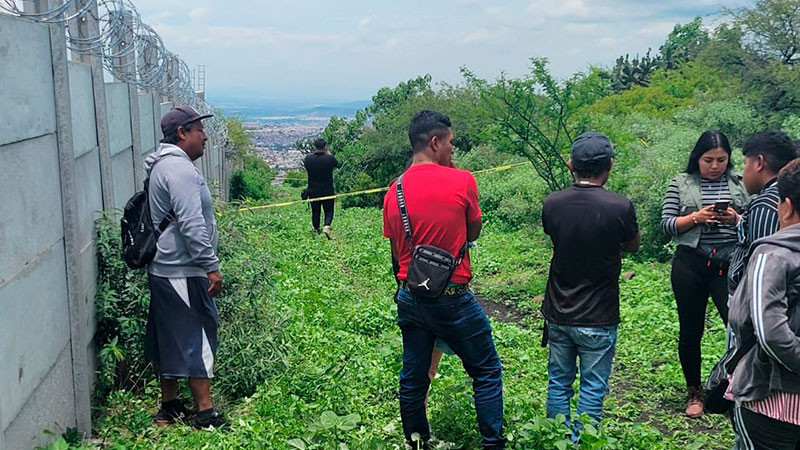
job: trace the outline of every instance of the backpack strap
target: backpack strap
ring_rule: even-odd
[[[175,214],[174,209],[171,209],[160,223],[158,227],[158,233],[159,235],[164,232],[164,231],[173,220],[175,220]],[[149,193],[149,175],[144,181],[143,189],[146,193],[147,203],[149,212],[149,204],[150,200]],[[154,167],[160,159],[153,164]]]
[[[175,218],[175,214],[173,209],[171,209],[165,217],[160,223],[158,228],[159,234],[163,233],[164,231],[167,227]],[[148,200],[149,202],[149,197]]]

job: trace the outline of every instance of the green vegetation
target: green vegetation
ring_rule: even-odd
[[[271,183],[274,178],[274,174],[264,160],[257,156],[250,154],[244,156],[242,163],[242,168],[234,171],[231,177],[230,186],[230,198],[233,200],[243,200],[247,199],[259,201],[267,200],[270,195]]]
[[[587,430],[580,449],[720,449],[732,446],[731,426],[723,416],[684,419],[684,384],[677,353],[678,323],[666,260],[672,251],[659,229],[662,198],[670,178],[684,169],[690,150],[704,129],[722,129],[737,147],[754,130],[782,126],[791,135],[800,139],[800,107],[796,68],[800,24],[797,0],[758,0],[753,7],[724,12],[731,20],[708,33],[699,19],[675,27],[657,53],[621,58],[610,68],[595,67],[561,81],[552,77],[546,59],[532,58],[529,74],[483,81],[463,67],[463,85],[435,85],[427,75],[378,91],[369,106],[351,119],[333,118],[322,135],[344,165],[335,178],[339,193],[388,185],[407,165],[410,155],[405,131],[411,116],[422,108],[446,112],[453,121],[459,168],[479,170],[520,162],[530,163],[506,171],[477,175],[485,226],[474,260],[474,286],[492,320],[495,340],[504,366],[506,426],[511,448],[573,448],[560,421],[544,419],[547,350],[539,346],[542,321],[539,310],[551,258],[550,244],[540,227],[541,204],[548,193],[570,183],[565,164],[572,139],[584,130],[600,130],[615,142],[615,164],[608,188],[628,196],[636,206],[644,239],[641,253],[624,261],[621,283],[622,325],[602,430]],[[149,421],[159,398],[153,370],[144,364],[140,349],[148,298],[144,275],[125,270],[118,256],[116,228],[106,220],[98,228],[99,263],[102,273],[97,301],[99,362],[97,434],[105,446],[116,448],[190,448],[403,449],[396,395],[402,348],[392,296],[395,291],[387,243],[381,236],[380,194],[345,197],[337,214],[332,242],[311,233],[306,205],[239,213],[223,205],[219,220],[221,268],[227,288],[218,301],[222,321],[214,394],[234,424],[229,433],[198,433],[185,426],[154,428]],[[445,357],[432,387],[429,415],[439,448],[476,448],[479,442],[469,381],[456,357]],[[297,186],[270,187],[271,173],[244,150],[237,153],[239,172],[234,176],[233,197],[271,203],[299,198]],[[724,329],[710,307],[702,351],[705,375],[723,349]],[[64,436],[52,448],[63,448],[76,442]],[[738,151],[733,160],[742,168]]]
[[[157,388],[152,375],[145,376],[143,386],[114,391],[106,397],[106,410],[96,421],[99,437],[121,448],[337,448],[403,448],[396,393],[401,360],[401,339],[395,323],[394,288],[386,240],[381,237],[381,213],[377,209],[346,208],[337,217],[334,241],[310,234],[306,209],[299,205],[265,212],[237,213],[225,209],[219,222],[226,291],[218,300],[222,321],[215,395],[233,421],[230,433],[201,433],[184,426],[154,428],[148,419],[157,406]],[[721,417],[706,417],[694,422],[683,418],[682,376],[676,354],[677,322],[665,264],[626,262],[623,270],[636,272],[633,278],[622,282],[623,321],[606,417],[601,434],[586,440],[582,448],[726,448],[732,443],[728,423]],[[547,241],[538,226],[512,230],[500,220],[489,222],[475,254],[476,290],[493,301],[486,309],[491,313],[496,342],[504,365],[506,429],[513,438],[511,448],[526,449],[566,445],[559,423],[542,419],[547,382],[546,349],[539,347],[541,320],[538,310],[550,256]],[[429,408],[432,427],[443,448],[476,448],[479,440],[470,393],[470,382],[456,357],[444,357],[440,375],[434,380]],[[530,167],[478,176],[479,190],[489,196],[512,174],[520,183],[537,178]],[[713,319],[705,340],[706,372],[723,345],[723,328]],[[276,200],[297,195],[296,189],[276,192]]]
[[[406,167],[411,155],[406,134],[408,120],[420,109],[436,109],[452,118],[456,148],[465,155],[478,149],[484,154],[514,156],[530,161],[544,188],[535,192],[515,190],[512,195],[525,196],[535,206],[549,192],[567,186],[571,180],[565,165],[572,139],[582,132],[595,129],[609,135],[617,148],[616,166],[611,187],[634,200],[645,227],[643,256],[664,259],[669,253],[657,227],[661,198],[671,177],[681,171],[696,139],[705,129],[719,129],[727,134],[735,146],[740,146],[746,136],[759,129],[784,126],[797,136],[800,110],[796,65],[800,24],[797,0],[759,0],[752,7],[721,11],[730,21],[707,32],[700,18],[674,28],[656,54],[648,50],[642,57],[621,56],[611,68],[594,67],[561,81],[552,76],[546,58],[532,58],[529,73],[517,78],[501,74],[496,80],[483,80],[463,67],[464,83],[457,85],[434,85],[430,76],[421,76],[377,92],[371,104],[352,119],[334,118],[322,134],[345,166],[337,173],[336,186],[339,193],[387,185]],[[345,198],[343,206],[380,206],[380,195]],[[513,214],[535,219],[535,213],[519,211]]]

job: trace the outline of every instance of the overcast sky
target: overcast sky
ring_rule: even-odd
[[[208,97],[233,96],[272,99],[301,99],[325,101],[369,99],[380,88],[429,72],[435,81],[460,82],[459,67],[466,66],[484,78],[495,78],[502,70],[515,76],[527,71],[529,57],[549,57],[553,71],[562,78],[591,65],[610,65],[619,54],[656,51],[676,23],[686,23],[699,14],[712,23],[720,5],[735,6],[751,3],[744,0],[448,0],[363,1],[349,0],[243,0],[231,2],[200,0],[190,2],[175,0],[133,0],[144,20],[159,32],[168,48],[181,56],[190,67],[205,64]]]

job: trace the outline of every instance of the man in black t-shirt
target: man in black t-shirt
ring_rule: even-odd
[[[319,138],[314,143],[315,151],[304,158],[304,166],[308,175],[308,192],[311,199],[330,196],[334,195],[333,170],[342,166],[338,160],[328,152],[325,139]],[[312,226],[316,232],[320,233],[320,210],[324,208],[324,225],[322,231],[328,239],[331,239],[330,230],[334,214],[334,199],[323,200],[311,202],[312,218]]]
[[[548,366],[549,382],[546,406],[547,416],[552,418],[562,413],[570,426],[570,400],[574,393],[572,386],[577,373],[576,358],[580,360],[580,385],[577,415],[585,413],[597,424],[601,421],[603,401],[607,391],[616,342],[619,317],[619,280],[622,252],[635,252],[639,248],[640,234],[633,205],[627,198],[602,188],[608,179],[613,162],[613,150],[608,138],[597,132],[587,132],[575,139],[571,151],[571,158],[568,164],[577,181],[573,186],[549,195],[544,202],[542,216],[544,230],[551,238],[554,248],[542,311],[545,319],[550,348]],[[582,425],[578,419],[573,426],[573,440],[577,440]]]

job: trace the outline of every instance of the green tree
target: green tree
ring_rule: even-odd
[[[465,67],[461,70],[468,84],[480,92],[486,115],[495,123],[491,130],[493,143],[497,148],[529,159],[537,173],[545,182],[550,190],[558,190],[570,185],[572,178],[564,157],[579,131],[574,120],[575,113],[583,106],[596,100],[587,88],[591,84],[583,84],[584,76],[579,75],[564,82],[557,81],[550,73],[547,58],[531,58],[531,73],[521,78],[515,79],[502,76],[493,84],[477,77]]]
[[[227,129],[228,136],[231,141],[233,148],[233,155],[234,167],[242,168],[243,166],[245,158],[251,151],[252,147],[250,134],[244,129],[242,118],[241,117],[235,116],[226,116],[224,118]]]
[[[428,93],[432,92],[431,83],[432,79],[431,75],[427,74],[400,83],[394,88],[383,87],[373,96],[371,105],[367,107],[367,111],[372,117],[388,111],[394,107],[405,102],[410,99]]]
[[[668,36],[665,44],[660,47],[660,51],[663,67],[669,69],[674,69],[680,64],[695,59],[701,51],[708,43],[710,38],[708,33],[703,27],[702,19],[698,16],[691,22],[685,25],[676,24],[673,30]]]
[[[733,18],[736,24],[741,27],[744,32],[744,43],[745,47],[769,60],[776,59],[782,64],[795,65],[800,59],[800,0],[759,0],[751,7],[744,7],[736,9],[727,8],[723,11],[729,16]]]

